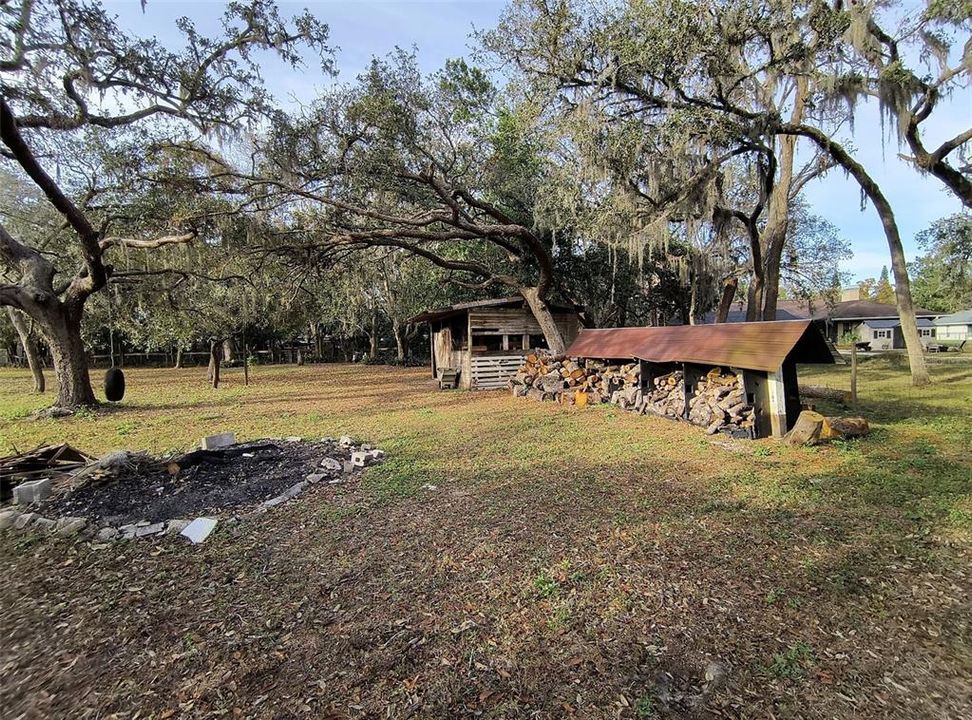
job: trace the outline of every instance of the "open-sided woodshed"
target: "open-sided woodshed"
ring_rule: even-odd
[[[503,387],[521,365],[528,354],[547,348],[541,328],[523,298],[519,296],[469,302],[424,312],[409,321],[429,323],[430,332],[432,375],[440,380],[445,372],[458,371],[459,387],[466,389],[494,389]],[[573,308],[550,304],[554,318],[566,342],[570,343],[577,335],[580,325],[579,317]]]
[[[658,394],[663,386],[681,393],[681,397],[667,397],[664,406],[670,415],[673,407],[679,409],[676,416],[704,425],[711,416],[706,405],[711,400],[702,397],[702,390],[723,384],[726,389],[717,388],[713,395],[731,396],[736,403],[730,407],[741,412],[739,428],[755,437],[782,436],[796,421],[800,411],[797,364],[834,364],[840,357],[815,325],[808,320],[688,326],[600,329],[583,329],[568,349],[567,356],[574,358],[639,362],[640,368],[640,389],[644,397]],[[728,412],[724,401],[721,410],[712,405],[715,412]]]

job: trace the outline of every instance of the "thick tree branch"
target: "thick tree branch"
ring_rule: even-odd
[[[5,99],[0,96],[0,138],[10,150],[18,163],[44,193],[47,198],[64,217],[78,235],[87,272],[85,277],[77,277],[71,286],[73,299],[82,299],[104,285],[107,280],[107,275],[101,259],[101,250],[98,240],[99,234],[82,211],[73,203],[41,166],[19,132],[16,119]]]
[[[143,240],[131,238],[126,238],[110,236],[103,239],[100,242],[101,249],[105,250],[112,247],[121,246],[136,249],[154,249],[169,245],[191,243],[196,237],[195,231],[178,235],[165,236],[148,240]]]

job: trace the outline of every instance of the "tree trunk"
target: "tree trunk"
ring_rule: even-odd
[[[694,272],[690,282],[690,299],[688,313],[688,323],[691,327],[697,324],[697,319],[698,289],[697,274]]]
[[[371,321],[371,331],[369,334],[369,356],[372,361],[374,361],[378,353],[378,342],[379,344],[377,314],[373,314]]]
[[[783,218],[779,223],[767,228],[764,234],[765,243],[763,256],[765,261],[762,307],[758,309],[760,319],[767,321],[772,321],[776,320],[781,277],[781,271],[782,255],[785,243],[787,231],[787,219]]]
[[[30,369],[34,380],[34,391],[38,393],[44,393],[46,389],[46,383],[41,360],[36,344],[30,333],[22,315],[12,307],[7,307],[8,315],[20,339]]]
[[[223,359],[227,362],[233,362],[234,358],[234,343],[232,338],[227,338],[222,341]]]
[[[176,347],[176,353],[175,358],[174,369],[180,369],[182,366],[182,356],[183,350],[181,345]]]
[[[722,294],[716,316],[715,323],[726,323],[738,286],[738,276],[733,276],[725,280]]]
[[[794,168],[798,137],[794,135],[778,135],[773,139],[779,143],[779,150],[775,153],[777,174],[768,198],[766,225],[759,237],[760,257],[760,281],[757,291],[758,306],[748,309],[747,319],[770,321],[776,320],[780,285],[782,256],[787,237],[794,176]],[[801,76],[796,79],[790,123],[799,124],[803,119],[808,91],[808,79]]]
[[[396,349],[397,359],[399,363],[405,363],[405,344],[401,324],[399,320],[392,320],[392,329],[396,344]]]
[[[208,379],[214,389],[218,389],[220,378],[221,350],[221,343],[215,339],[210,341],[210,354],[208,372]]]
[[[520,288],[520,292],[528,304],[543,333],[549,349],[553,355],[563,355],[566,351],[566,345],[562,335],[546,303],[539,296],[539,288]]]
[[[747,295],[747,302],[746,321],[751,322],[758,321],[761,317],[763,301],[763,269],[761,266],[758,271],[754,270],[751,277]]]
[[[910,365],[913,386],[921,386],[928,384],[930,380],[918,331],[905,256],[899,232],[891,205],[877,184],[860,164],[839,144],[834,142],[819,129],[806,126],[783,125],[780,129],[783,133],[803,135],[810,138],[836,162],[853,176],[874,206],[880,217],[888,242],[895,282],[895,293],[900,321]]]
[[[74,307],[58,303],[52,307],[46,308],[45,317],[39,323],[51,351],[55,376],[58,383],[58,392],[55,407],[72,409],[83,406],[93,406],[97,404],[91,385],[85,350],[80,331],[82,308],[80,304]]]

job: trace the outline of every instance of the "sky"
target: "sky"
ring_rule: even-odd
[[[470,55],[473,29],[488,29],[496,23],[506,3],[492,0],[347,0],[290,2],[279,0],[283,13],[297,14],[306,8],[331,28],[331,45],[337,48],[338,81],[352,81],[373,56],[384,56],[396,47],[417,49],[420,66],[430,72],[442,66],[446,59]],[[893,206],[909,261],[920,253],[914,236],[938,218],[960,211],[962,206],[935,177],[924,177],[898,156],[900,150],[892,130],[886,126],[883,141],[877,107],[861,107],[858,112],[855,134],[846,131],[839,139],[851,141],[855,155],[881,187]],[[880,219],[869,204],[862,212],[860,190],[854,181],[835,170],[825,177],[806,186],[805,197],[815,213],[832,222],[850,243],[855,256],[842,267],[853,281],[879,276],[882,267],[891,263]],[[174,22],[183,15],[191,19],[199,30],[216,29],[225,4],[220,0],[148,0],[144,13],[138,0],[105,0],[106,9],[118,15],[121,26],[144,36],[156,36],[160,41],[177,46],[180,38]],[[311,68],[302,73],[270,64],[263,73],[269,89],[284,102],[312,100],[318,90],[334,81]],[[972,118],[972,89],[967,88],[942,103],[934,115],[922,127],[927,146],[934,146],[968,126]]]

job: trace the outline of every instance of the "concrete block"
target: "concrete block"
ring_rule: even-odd
[[[340,437],[339,444],[343,447],[350,447],[354,445],[353,439],[349,436],[345,436]]]
[[[82,517],[63,517],[57,520],[54,532],[57,535],[63,537],[71,537],[80,533],[87,525],[87,519]]]
[[[236,444],[235,432],[225,432],[205,437],[201,441],[201,448],[204,450],[213,450],[231,446]]]
[[[38,503],[51,495],[51,483],[50,479],[42,479],[22,483],[14,488],[13,493],[13,500],[15,504],[27,504]]]
[[[8,510],[6,511],[0,512],[0,531],[1,531],[13,526],[16,520],[21,514],[19,511],[13,510]]]
[[[351,453],[351,463],[353,467],[362,468],[369,464],[372,459],[370,453],[366,451],[356,451]]]
[[[355,467],[351,461],[344,461],[343,466],[343,474],[350,474],[354,471]]]

